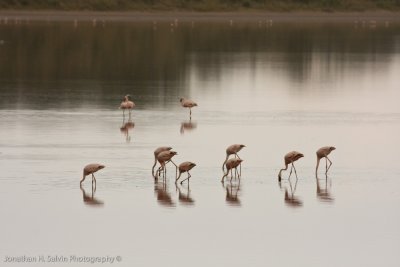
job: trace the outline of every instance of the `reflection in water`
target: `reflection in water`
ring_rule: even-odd
[[[186,189],[185,189],[181,186],[179,186],[176,182],[175,186],[178,191],[179,198],[178,198],[180,203],[184,205],[190,206],[194,205],[195,201],[194,200],[190,195],[190,187],[188,182],[187,185]]]
[[[226,70],[237,64],[241,66],[247,62],[253,72],[262,65],[267,68],[277,66],[284,72],[284,77],[299,83],[307,83],[318,77],[328,81],[350,72],[354,77],[365,72],[387,71],[393,65],[380,63],[390,62],[395,54],[399,52],[398,39],[399,26],[395,23],[389,27],[374,29],[373,34],[367,29],[354,30],[346,24],[322,23],[282,23],[277,27],[271,27],[266,31],[251,23],[235,23],[235,27],[229,27],[225,23],[211,22],[198,23],[194,32],[191,23],[182,23],[173,35],[167,30],[168,23],[157,23],[158,30],[154,32],[152,23],[123,23],[113,22],[104,27],[93,28],[89,23],[82,23],[76,28],[69,23],[54,22],[50,23],[35,22],[25,26],[2,25],[0,38],[4,41],[0,51],[0,80],[8,82],[2,84],[0,95],[0,106],[5,108],[20,107],[35,109],[81,107],[87,104],[114,109],[111,99],[115,100],[129,90],[133,95],[140,95],[141,106],[166,106],[170,101],[168,97],[153,97],[159,95],[190,95],[189,86],[191,72],[194,68],[199,79],[222,81]],[[310,86],[301,87],[295,86],[292,90],[307,90]],[[204,94],[210,89],[204,88]],[[134,35],[138,38],[127,38]],[[212,92],[215,96],[215,87]],[[357,88],[344,88],[354,90]],[[37,88],[38,92],[32,93]]]
[[[130,115],[129,118],[127,122],[125,122],[125,116],[123,116],[123,120],[122,125],[120,128],[120,132],[124,134],[125,136],[126,142],[130,142],[131,138],[129,131],[134,128],[135,125],[134,122],[132,122]]]
[[[298,179],[296,177],[296,180],[294,186],[293,185],[291,179],[288,179],[289,186],[290,190],[290,194],[286,185],[285,187],[285,195],[284,200],[286,205],[290,207],[300,207],[303,205],[303,201],[294,195],[295,193],[296,192]],[[278,182],[280,187],[281,187],[281,182]]]
[[[180,131],[181,134],[183,134],[188,131],[191,131],[197,128],[197,124],[196,122],[192,122],[191,120],[187,121],[183,121],[181,124]]]
[[[158,203],[163,206],[168,207],[175,207],[175,204],[172,199],[171,195],[168,191],[166,181],[160,181],[162,182],[155,181],[155,189],[154,189],[156,194]]]
[[[104,202],[94,197],[96,190],[96,186],[92,184],[92,188],[91,195],[87,194],[83,187],[81,186],[80,185],[81,192],[82,190],[84,204],[89,205],[95,207],[103,206],[104,204]]]
[[[237,184],[230,182],[225,185],[223,182],[223,186],[226,190],[226,203],[231,206],[241,206],[241,202],[238,196],[240,189],[240,179],[239,179]]]
[[[334,199],[331,194],[332,180],[327,178],[329,177],[326,174],[326,179],[316,179],[317,189],[317,195],[318,199],[322,202],[331,203],[335,200]],[[320,180],[325,180],[325,182],[322,182],[326,185],[323,187],[321,185]],[[328,184],[329,182],[329,186],[328,188]]]

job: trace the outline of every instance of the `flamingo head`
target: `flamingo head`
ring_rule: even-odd
[[[336,149],[336,148],[332,146],[331,148],[330,146],[330,151],[332,151]]]
[[[96,168],[99,170],[103,169],[104,167],[105,169],[105,165],[100,165]]]

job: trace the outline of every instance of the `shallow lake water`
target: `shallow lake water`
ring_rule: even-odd
[[[177,22],[57,22],[5,23],[4,18],[0,26],[0,225],[0,266],[86,266],[91,263],[78,263],[74,257],[111,257],[117,266],[397,266],[400,243],[400,169],[399,165],[400,131],[400,23],[381,20],[376,22],[310,23],[259,21]],[[152,177],[153,151],[160,146],[171,146],[178,154],[174,162],[192,161],[198,164],[191,172],[190,184],[174,186],[175,168],[169,165],[165,183]],[[239,154],[243,160],[240,179],[220,183],[226,147],[235,143],[247,145]],[[298,176],[278,182],[277,174],[284,165],[283,156],[291,150],[301,151],[306,156],[295,163]],[[329,145],[337,147],[330,156],[333,164],[326,178],[324,174],[325,162],[320,166],[319,180],[315,179],[316,149]],[[96,191],[92,190],[90,177],[79,187],[83,166],[93,162],[103,163],[106,168],[96,173],[97,182]],[[136,105],[129,120],[118,108],[124,94],[130,94]],[[189,120],[189,111],[180,106],[180,97],[188,97],[198,103]],[[21,262],[23,256],[37,259],[34,263]],[[42,255],[46,260],[53,258],[56,263],[40,262]],[[13,262],[4,262],[13,257]]]

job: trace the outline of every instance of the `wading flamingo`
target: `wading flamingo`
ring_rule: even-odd
[[[81,181],[80,180],[80,184],[81,186],[84,180],[85,180],[86,176],[91,174],[92,176],[92,186],[94,181],[95,184],[96,182],[96,180],[94,174],[96,172],[99,170],[103,169],[105,166],[100,164],[94,163],[93,163],[85,166],[83,172],[83,177]]]
[[[188,99],[182,98],[180,98],[180,102],[182,106],[183,107],[185,108],[189,108],[190,112],[190,119],[191,117],[191,113],[192,115],[191,108],[199,105],[193,101]]]
[[[331,160],[328,157],[328,156],[332,151],[336,149],[335,147],[331,146],[326,146],[317,150],[316,154],[317,156],[317,161],[316,170],[315,175],[316,173],[316,178],[318,178],[318,175],[317,175],[319,164],[321,159],[324,158],[326,159],[326,170],[325,174],[327,174],[328,171],[332,164]],[[328,167],[328,160],[330,164]]]
[[[278,180],[281,181],[281,173],[283,170],[287,170],[289,164],[291,164],[292,165],[288,179],[290,178],[293,168],[297,179],[297,173],[295,167],[293,163],[304,156],[302,153],[296,151],[292,151],[292,152],[287,153],[284,158],[285,164],[285,168],[281,169],[278,175]]]
[[[168,147],[164,146],[166,147],[158,147],[154,152],[154,164],[152,168],[152,173],[154,178],[154,169],[157,163],[157,157],[159,153],[166,151],[169,151],[173,148],[172,147]]]
[[[125,116],[125,110],[128,109],[129,111],[129,117],[131,117],[131,111],[135,106],[134,102],[132,101],[130,101],[130,95],[126,95],[121,103],[119,108],[123,110],[123,116]]]
[[[186,180],[188,180],[188,183],[191,176],[189,172],[192,168],[196,166],[196,164],[188,161],[180,164],[178,168],[179,170],[179,176],[176,178],[175,183],[178,181],[182,173],[186,172],[188,173],[188,177],[180,182],[181,184]]]
[[[162,169],[164,173],[164,179],[166,175],[166,170],[165,166],[168,162],[172,162],[175,165],[176,169],[179,167],[172,161],[172,157],[178,154],[176,153],[178,152],[167,150],[169,151],[164,151],[159,153],[157,156],[157,160],[160,164],[161,165],[158,170],[157,173],[156,179],[158,179],[158,176]],[[177,173],[177,169],[176,171]]]
[[[237,153],[244,147],[246,146],[242,144],[232,144],[234,145],[230,145],[226,150],[226,158],[224,162],[223,161],[222,169],[224,173],[224,167],[226,162],[227,162],[230,155],[235,155],[235,159],[236,157],[240,159],[240,158]]]
[[[227,169],[227,171],[223,176],[221,180],[222,184],[224,182],[224,178],[228,175],[229,171],[231,171],[231,182],[232,180],[233,175],[232,173],[232,169],[236,169],[241,163],[243,160],[239,158],[232,158],[228,160],[225,165]],[[236,172],[235,173],[236,175]]]

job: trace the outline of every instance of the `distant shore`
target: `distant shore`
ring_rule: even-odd
[[[15,20],[44,21],[71,21],[75,20],[86,21],[90,21],[94,19],[109,21],[168,21],[178,19],[181,21],[225,21],[229,20],[240,21],[268,20],[293,22],[300,21],[335,21],[340,22],[364,20],[365,21],[400,21],[400,12],[381,11],[367,12],[269,12],[252,11],[224,12],[188,12],[184,11],[180,12],[160,11],[138,11],[108,11],[104,12],[100,11],[37,11],[5,10],[0,10],[0,22],[6,20],[11,22]]]

